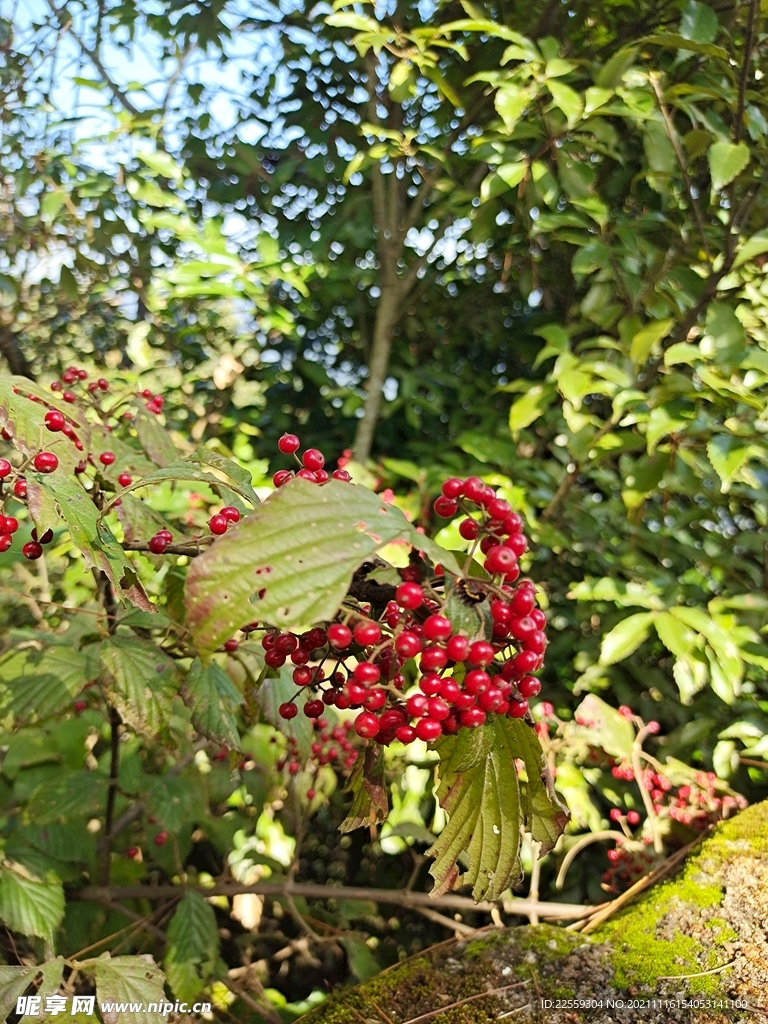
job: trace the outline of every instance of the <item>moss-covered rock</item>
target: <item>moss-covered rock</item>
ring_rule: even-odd
[[[504,1019],[545,1024],[621,1024],[636,1020],[648,1024],[694,1021],[698,1024],[717,1024],[768,1019],[768,803],[757,805],[719,826],[675,876],[659,884],[587,936],[548,925],[486,930],[468,940],[451,940],[386,971],[361,986],[334,994],[328,1002],[302,1019],[302,1024],[486,1024]],[[765,1016],[756,1017],[752,1009],[765,1006]]]

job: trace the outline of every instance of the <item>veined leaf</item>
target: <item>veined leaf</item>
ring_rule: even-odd
[[[726,493],[741,469],[748,460],[750,455],[750,445],[731,435],[720,434],[711,438],[707,445],[707,455],[721,481],[721,492]]]
[[[240,749],[241,742],[235,715],[235,708],[243,702],[243,698],[225,671],[214,661],[205,668],[197,658],[187,674],[182,690],[182,696],[192,711],[192,720],[196,730],[211,739],[235,749]]]
[[[647,325],[633,336],[630,346],[630,358],[637,366],[646,362],[654,347],[660,340],[666,336],[673,323],[672,319],[665,319]]]
[[[163,974],[150,955],[110,957],[105,953],[94,965],[97,1003],[103,1007],[103,1003],[133,1002],[146,1006],[151,1003],[162,1004],[166,1002]],[[115,1010],[105,1011],[102,1007],[101,1014],[104,1024],[164,1024],[166,1018],[159,1012],[142,1011],[122,1012]]]
[[[219,931],[213,907],[201,896],[194,892],[186,892],[172,918],[167,930],[168,942],[164,958],[164,968],[170,985],[179,1000],[192,1001],[201,991],[215,968],[220,946]]]
[[[595,695],[590,693],[577,708],[574,714],[575,721],[578,725],[580,735],[584,736],[596,746],[602,747],[611,756],[625,760],[630,758],[635,736],[634,728],[629,721],[615,709]]]
[[[529,426],[539,418],[553,402],[556,393],[554,387],[548,384],[543,385],[537,384],[530,387],[527,392],[513,403],[509,415],[509,426],[513,435]]]
[[[55,930],[63,919],[65,904],[63,885],[52,873],[45,879],[33,877],[24,866],[17,864],[5,864],[0,875],[0,919],[10,929],[25,935],[33,935],[51,941]]]
[[[102,642],[101,657],[103,669],[102,686],[107,697],[120,713],[123,720],[138,732],[154,736],[168,736],[173,700],[179,690],[179,681],[175,663],[152,642],[134,638],[113,636]]]
[[[188,621],[202,656],[208,656],[248,620],[256,619],[296,631],[334,616],[346,593],[355,570],[385,544],[400,538],[457,574],[459,570],[454,557],[414,529],[399,509],[362,487],[333,480],[321,487],[298,478],[272,494],[268,500],[194,561],[186,585]]]
[[[749,147],[744,143],[715,142],[708,150],[708,159],[713,188],[717,190],[721,189],[730,183],[748,164],[750,157]]]
[[[436,880],[432,895],[437,896],[460,884],[472,884],[474,899],[497,899],[520,875],[520,829],[522,824],[547,850],[551,849],[567,822],[567,812],[555,796],[539,741],[528,723],[492,715],[492,720],[477,730],[462,730],[455,736],[444,739],[439,746],[440,753],[438,798],[450,819],[427,854],[436,859],[429,871]],[[515,759],[524,760],[527,781],[523,797]],[[466,873],[460,877],[457,859],[465,851],[470,862]]]
[[[669,612],[661,612],[654,617],[654,626],[661,641],[670,651],[678,657],[684,657],[689,653],[697,639],[697,634],[687,627],[680,619]]]
[[[382,748],[377,745],[368,745],[362,753],[358,755],[344,791],[353,794],[353,801],[348,815],[339,827],[341,832],[348,832],[360,827],[381,823],[386,819],[389,810],[387,786],[384,774],[384,762]]]

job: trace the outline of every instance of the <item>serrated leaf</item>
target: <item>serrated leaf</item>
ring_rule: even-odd
[[[211,739],[235,749],[241,749],[241,743],[234,709],[243,703],[243,698],[224,670],[214,661],[205,668],[197,658],[190,668],[181,691],[185,702],[192,712],[192,722],[197,731]]]
[[[142,448],[150,460],[156,465],[162,468],[166,467],[175,461],[179,454],[166,428],[160,422],[157,417],[141,409],[137,414],[133,422]]]
[[[12,966],[0,965],[0,1018],[6,1021],[14,1010],[18,997],[23,994],[39,971],[38,966]]]
[[[191,1002],[202,990],[214,971],[219,954],[220,940],[214,908],[197,893],[187,891],[172,918],[167,930],[168,942],[164,958],[165,973],[177,999]]]
[[[445,738],[440,744],[438,800],[450,817],[447,824],[427,853],[436,859],[429,871],[436,880],[431,895],[437,896],[458,885],[472,884],[474,900],[496,899],[520,877],[519,849],[521,824],[550,850],[565,826],[568,815],[555,796],[540,744],[530,724],[495,715],[485,726],[475,730],[461,730],[456,736]],[[524,807],[515,759],[524,759],[527,780]],[[460,878],[456,859],[466,851],[470,866]]]
[[[144,787],[147,804],[152,816],[170,833],[178,834],[185,824],[204,815],[205,809],[200,788],[194,782],[194,769],[191,778],[187,775],[178,775],[152,776],[146,779]]]
[[[389,809],[387,789],[384,773],[384,765],[383,748],[374,744],[365,747],[364,752],[358,754],[344,791],[353,794],[352,808],[338,829],[343,833],[350,832],[357,828],[377,824],[386,820]]]
[[[333,480],[321,487],[297,478],[271,495],[257,510],[219,539],[191,566],[186,583],[187,621],[204,659],[247,621],[255,619],[296,631],[333,617],[346,594],[355,570],[387,543],[401,538],[453,572],[459,573],[454,557],[413,528],[399,509],[362,487]]]
[[[721,492],[726,493],[741,469],[748,460],[750,453],[750,445],[733,436],[721,434],[711,438],[707,444],[707,453],[709,460],[721,480]]]
[[[642,612],[634,614],[624,619],[608,633],[603,637],[601,645],[600,663],[604,665],[611,665],[623,660],[635,651],[648,637],[654,618],[653,613]]]
[[[101,659],[103,668],[102,687],[108,700],[117,708],[123,720],[138,732],[157,737],[168,736],[173,699],[179,691],[179,678],[174,662],[150,641],[124,637],[112,636],[102,642]]]
[[[715,142],[708,150],[708,159],[713,188],[717,190],[721,189],[727,185],[747,166],[750,156],[749,147],[744,143]]]
[[[46,879],[32,877],[22,865],[5,863],[0,874],[0,919],[10,929],[24,935],[33,935],[51,941],[55,930],[63,919],[65,906],[64,890],[61,881],[51,873]]]
[[[672,414],[667,406],[662,405],[651,410],[646,430],[646,438],[649,455],[653,453],[658,443],[661,439],[682,429],[687,425],[687,421]]]
[[[603,749],[611,756],[624,760],[630,759],[635,733],[632,724],[615,709],[595,695],[590,693],[574,711],[574,719],[579,729],[579,735],[587,739],[590,744]]]
[[[200,448],[186,458],[174,461],[165,466],[134,480],[132,484],[122,490],[121,494],[165,482],[204,482],[216,488],[225,487],[233,491],[253,505],[259,504],[259,499],[253,489],[250,473],[232,460],[206,448]],[[214,469],[222,475],[218,476],[204,470],[204,466]]]
[[[16,725],[26,725],[33,721],[43,721],[57,714],[69,706],[88,681],[86,671],[92,661],[83,653],[68,646],[51,644],[42,651],[35,648],[13,651],[0,658],[0,714],[12,714]]]
[[[490,603],[487,598],[476,603],[466,597],[465,592],[460,590],[454,582],[448,586],[445,606],[442,613],[451,620],[453,632],[465,635],[471,642],[480,639],[490,639],[492,627],[490,615]]]
[[[97,1001],[104,1024],[166,1024],[166,1018],[159,1012],[118,1010],[113,1007],[117,1003],[135,1003],[146,1007],[149,1003],[162,1004],[166,1002],[163,973],[150,955],[110,957],[106,954],[96,961],[94,968]],[[105,1010],[105,1004],[113,1004],[111,1008]]]
[[[40,997],[43,1009],[45,1006],[46,997],[58,993],[63,977],[64,961],[63,956],[39,966],[38,971],[42,976],[34,994]],[[40,1019],[39,1015],[25,1014],[17,1024],[32,1024]]]

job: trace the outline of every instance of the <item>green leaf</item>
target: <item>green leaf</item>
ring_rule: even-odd
[[[732,308],[724,302],[711,302],[707,310],[706,330],[700,345],[701,353],[721,365],[730,366],[739,361],[744,351],[746,338],[744,327]]]
[[[640,365],[646,362],[653,349],[668,333],[674,321],[670,319],[665,319],[647,325],[634,335],[630,344],[630,358],[635,365]]]
[[[691,705],[694,696],[706,686],[708,677],[707,665],[695,658],[689,657],[678,657],[673,667],[673,676],[678,687],[681,703],[685,705]]]
[[[680,34],[669,32],[663,32],[641,38],[640,42],[660,45],[672,49],[680,49],[724,60],[728,60],[728,52],[722,47],[709,43],[703,43],[688,39]]]
[[[108,700],[117,708],[123,720],[137,732],[158,737],[168,737],[173,701],[179,690],[179,679],[174,662],[152,642],[134,638],[112,636],[102,642],[101,659],[103,668],[102,687]]]
[[[624,619],[608,633],[603,637],[601,645],[600,663],[604,665],[611,665],[623,660],[635,651],[647,638],[650,632],[654,617],[653,613],[642,612],[634,614]]]
[[[58,993],[63,978],[64,960],[62,956],[41,965],[38,970],[42,977],[34,993],[41,998],[43,1009],[45,1005],[46,997]],[[31,1024],[39,1019],[39,1015],[25,1014],[17,1024]]]
[[[731,435],[719,434],[711,438],[707,444],[707,454],[711,463],[721,480],[721,491],[726,494],[739,472],[748,460],[750,455],[750,445]]]
[[[219,743],[235,749],[241,749],[241,743],[234,709],[245,701],[224,670],[215,661],[204,668],[199,659],[195,659],[186,677],[181,691],[185,702],[192,712],[192,722],[198,732]]]
[[[4,1021],[13,1013],[18,997],[24,993],[39,971],[38,966],[9,966],[1,965],[0,970],[0,1018]]]
[[[520,119],[529,101],[529,95],[523,88],[509,84],[503,86],[496,92],[494,100],[496,110],[501,117],[508,132],[512,132]]]
[[[529,426],[537,420],[546,410],[551,405],[556,393],[554,388],[550,385],[535,384],[531,386],[523,396],[515,401],[510,409],[509,420],[510,431],[515,435],[521,430]]]
[[[343,833],[350,832],[357,828],[369,826],[385,821],[389,811],[387,785],[384,773],[383,747],[371,744],[364,748],[364,753],[358,754],[344,791],[353,795],[352,805],[346,818],[338,828]]]
[[[297,694],[297,688],[292,676],[293,664],[288,664],[281,667],[277,676],[273,678],[263,678],[255,696],[256,702],[263,712],[264,718],[287,738],[295,740],[300,760],[305,761],[309,758],[311,745],[314,735],[312,722],[303,714],[303,707],[309,697],[306,689]],[[288,721],[281,719],[278,709],[281,703],[295,700],[300,713]]]
[[[88,680],[87,672],[91,660],[68,644],[60,645],[52,643],[41,651],[36,647],[9,652],[0,659],[0,714],[12,714],[16,725],[25,725],[35,721],[43,721],[70,707],[76,695],[81,691]]]
[[[203,897],[194,892],[186,892],[170,922],[167,932],[168,942],[164,958],[164,968],[169,983],[177,999],[191,1002],[202,990],[215,969],[219,953],[220,942],[218,926],[213,908]]]
[[[679,657],[684,657],[689,653],[697,639],[697,634],[689,628],[675,616],[668,612],[664,612],[656,615],[654,619],[654,626],[661,641],[672,653]]]
[[[721,189],[730,183],[748,164],[750,157],[749,147],[744,143],[715,142],[708,150],[708,159],[713,188],[717,190]]]
[[[204,554],[196,558],[188,574],[186,589],[188,623],[203,657],[217,648],[246,622],[256,619],[296,631],[334,616],[346,594],[355,570],[385,544],[401,538],[457,574],[460,570],[453,556],[419,533],[396,506],[389,505],[366,488],[333,480],[319,487],[298,477],[271,495],[259,508],[218,540]]]
[[[685,38],[700,43],[711,43],[717,34],[718,22],[716,13],[708,4],[699,2],[695,0],[689,0],[682,12],[680,34]]]
[[[662,405],[651,410],[646,430],[646,438],[649,454],[652,454],[659,440],[667,435],[675,433],[687,426],[687,421],[673,415],[670,411],[669,407]]]
[[[635,738],[635,730],[629,721],[615,709],[593,694],[589,694],[574,711],[574,719],[578,726],[580,736],[585,737],[590,744],[602,749],[611,756],[626,761],[630,758]]]
[[[561,109],[570,123],[574,123],[581,117],[583,110],[583,100],[577,92],[569,86],[559,81],[549,79],[546,86],[552,94],[554,105]]]
[[[150,460],[159,467],[166,467],[177,459],[178,453],[166,427],[162,425],[156,416],[140,408],[133,422],[142,448]]]
[[[109,957],[106,953],[95,962],[94,970],[96,989],[96,997],[104,1024],[165,1024],[167,1018],[160,1013],[152,1011],[119,1011],[113,1008],[105,1009],[105,1003],[137,1003],[145,1007],[151,1004],[163,1004],[167,1001],[164,989],[164,975],[150,955]]]
[[[234,491],[254,506],[259,504],[259,499],[252,487],[251,474],[232,460],[206,448],[200,448],[185,459],[179,459],[136,480],[121,492],[131,491],[167,481],[182,481],[203,482],[219,488],[226,487]],[[204,471],[200,466],[205,466],[215,469],[221,476]]]
[[[347,954],[349,969],[359,982],[364,982],[381,972],[381,966],[363,939],[347,932],[340,940]]]
[[[10,929],[23,935],[36,936],[51,941],[55,930],[64,917],[65,901],[63,887],[60,881],[51,871],[45,879],[32,876],[25,867],[19,864],[5,863],[0,874],[0,919]]]
[[[615,52],[599,71],[595,81],[597,87],[605,89],[614,89],[620,85],[624,75],[633,64],[639,50],[638,46],[629,46]]]
[[[458,588],[455,584],[446,582],[447,589],[445,606],[443,612],[451,621],[454,633],[462,633],[471,641],[482,639],[490,639],[492,625],[490,618],[489,601],[473,602],[467,598],[465,591]]]
[[[459,734],[440,741],[437,798],[449,816],[449,821],[427,853],[436,859],[429,871],[435,879],[433,895],[437,896],[458,885],[472,884],[474,899],[497,899],[520,875],[520,831],[522,825],[550,850],[567,822],[567,813],[555,796],[540,744],[530,724],[495,715],[491,721],[477,730],[461,730]],[[524,759],[527,779],[525,797],[521,794],[521,784],[515,764],[516,759]],[[470,865],[460,878],[457,859],[465,851]]]

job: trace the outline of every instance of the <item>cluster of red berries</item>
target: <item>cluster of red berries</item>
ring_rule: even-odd
[[[27,497],[27,480],[6,458],[0,458],[0,498],[5,509],[5,502],[10,498],[23,503]],[[17,516],[0,514],[0,553],[8,551],[12,546],[20,524]],[[39,538],[34,528],[30,540],[22,545],[21,551],[26,559],[35,560],[43,555],[43,545],[50,543],[53,539],[53,531],[49,529]],[[58,469],[58,459],[55,453],[44,451],[36,454],[32,459],[30,464],[39,473],[48,474]],[[10,440],[12,436],[8,430],[3,429],[3,439]]]
[[[446,480],[436,504],[442,514],[453,514],[461,507],[467,515],[459,530],[473,542],[466,561],[470,566],[476,546],[485,554],[486,577],[449,578],[439,566],[431,570],[422,558],[399,571],[402,581],[382,611],[367,604],[342,609],[336,621],[298,634],[264,627],[261,639],[266,664],[275,670],[290,662],[298,692],[309,689],[310,697],[303,705],[303,715],[320,722],[326,707],[358,711],[353,727],[360,737],[386,746],[395,740],[405,743],[418,739],[429,742],[464,728],[479,728],[491,714],[520,718],[528,714],[528,701],[539,694],[542,685],[534,674],[541,669],[547,644],[545,615],[536,605],[536,590],[531,580],[519,580],[518,558],[528,549],[521,518],[478,477]],[[447,592],[454,586],[461,602],[483,608],[488,636],[467,636],[449,618]],[[308,448],[296,476],[321,484],[328,479],[321,452]],[[296,435],[284,435],[277,444],[283,454],[296,453],[301,445]],[[295,698],[280,705],[279,714],[288,721],[300,713]],[[274,485],[283,487],[294,474],[279,470]],[[239,641],[233,638],[224,645],[226,651],[236,650]],[[251,622],[242,632],[251,633],[260,626]],[[334,477],[347,480],[346,470],[336,470]],[[411,682],[417,687],[407,694]]]
[[[276,472],[273,477],[273,485],[278,488],[283,486],[295,477],[303,479],[313,483],[322,484],[332,478],[350,483],[351,475],[344,468],[338,468],[330,474],[325,468],[325,457],[320,450],[313,448],[306,449],[300,457],[298,453],[301,446],[300,440],[296,435],[287,433],[278,440],[278,449],[282,454],[294,456],[299,467],[297,471],[283,469]]]
[[[212,534],[217,535],[224,534],[230,525],[239,521],[241,517],[240,511],[235,506],[226,506],[212,516],[207,523]],[[149,551],[156,555],[163,555],[174,538],[172,532],[166,529],[161,529],[150,538],[147,544]],[[237,641],[228,641],[229,646],[225,645],[225,649],[232,651],[237,649]],[[183,537],[185,542],[193,541],[197,538]]]
[[[311,755],[309,761],[302,766],[295,737],[287,736],[287,750],[277,763],[278,770],[286,769],[289,775],[295,776],[304,768],[315,775],[319,767],[329,766],[341,771],[351,769],[357,759],[358,753],[350,737],[353,726],[350,720],[331,727],[327,719],[319,718],[313,721],[316,737],[311,746]],[[307,792],[308,799],[312,799],[317,792],[311,787]],[[295,709],[295,704],[289,705]]]
[[[617,894],[624,891],[641,877],[649,872],[661,858],[650,851],[645,844],[645,836],[642,844],[632,840],[619,841],[616,847],[608,850],[606,855],[610,866],[601,875],[601,888],[607,892]],[[646,838],[651,841],[650,837]]]

